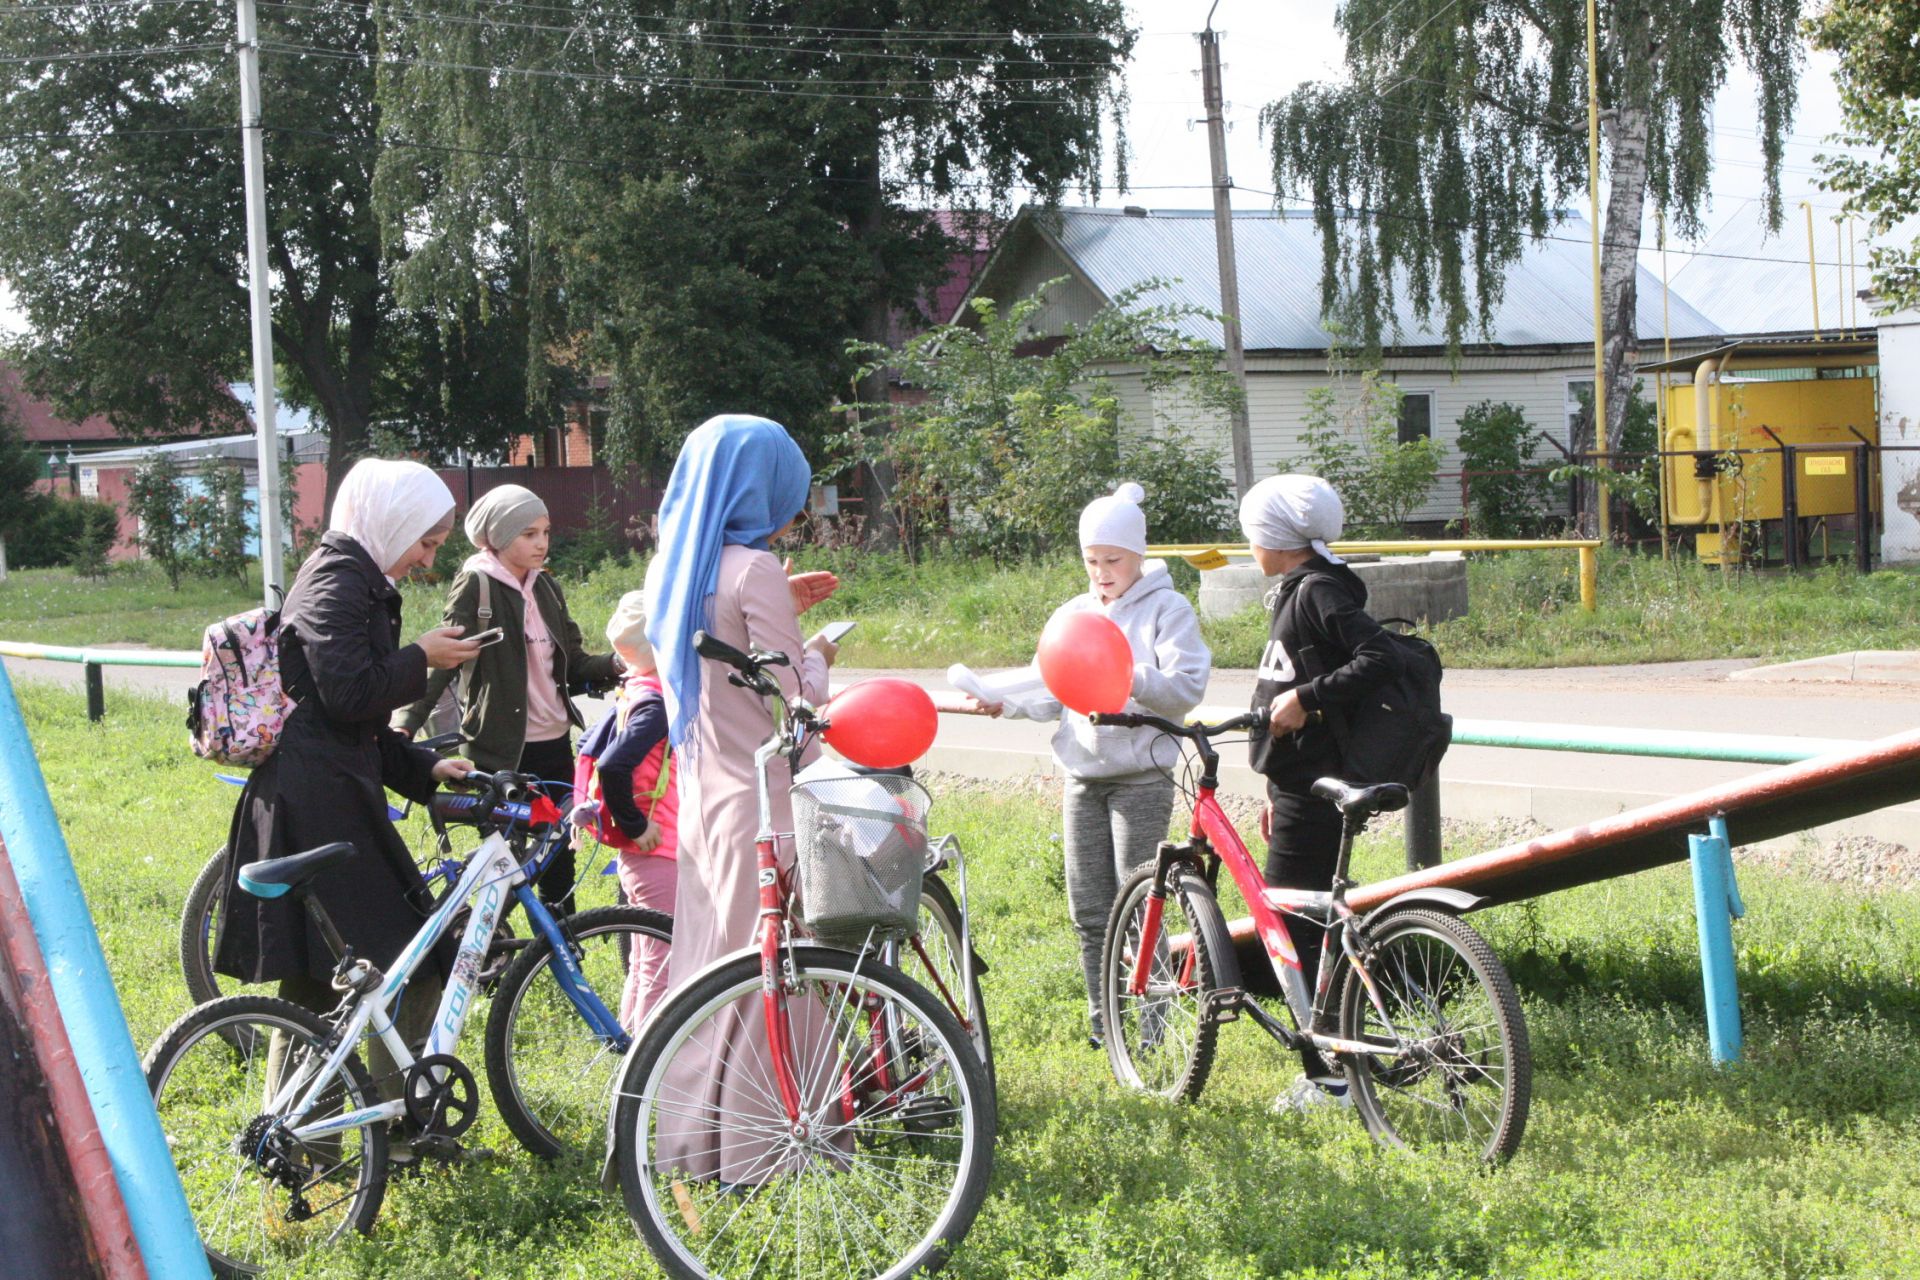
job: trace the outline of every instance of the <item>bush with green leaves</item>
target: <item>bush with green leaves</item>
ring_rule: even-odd
[[[147,558],[161,567],[176,592],[188,557],[188,536],[185,509],[189,495],[177,465],[168,454],[155,455],[136,469],[128,482],[129,506],[138,523],[136,543]]]
[[[1540,509],[1548,494],[1544,473],[1536,468],[1535,455],[1539,435],[1520,406],[1505,402],[1482,401],[1470,407],[1458,421],[1458,446],[1466,484],[1470,531],[1477,537],[1504,538],[1524,536],[1538,531],[1544,519]]]
[[[28,493],[14,516],[18,523],[5,534],[9,567],[22,569],[67,566],[91,572],[91,560],[85,568],[76,563],[77,550],[97,543],[104,553],[111,548],[118,535],[118,513],[112,504],[92,499],[56,497],[46,493]]]
[[[1430,437],[1401,442],[1398,434],[1403,391],[1375,369],[1364,369],[1355,374],[1337,359],[1330,364],[1329,382],[1308,392],[1301,436],[1305,454],[1294,469],[1321,476],[1340,494],[1346,513],[1346,532],[1349,537],[1390,537],[1400,534],[1409,516],[1425,502],[1433,486],[1445,448]]]
[[[197,575],[211,577],[233,576],[245,582],[250,558],[246,546],[254,531],[249,517],[256,504],[246,496],[246,472],[238,462],[224,461],[209,465],[199,473],[197,491],[189,490],[180,505],[184,536],[183,564]]]
[[[1175,424],[1130,424],[1116,378],[1137,373],[1146,392],[1177,387],[1197,417],[1223,417],[1240,396],[1214,348],[1183,333],[1182,324],[1208,314],[1185,305],[1150,305],[1142,301],[1165,283],[1145,281],[1043,350],[1034,351],[1032,324],[1055,280],[1005,310],[986,297],[972,300],[973,323],[938,326],[896,349],[864,342],[849,348],[868,364],[861,377],[885,367],[924,396],[918,403],[862,406],[870,421],[833,440],[833,468],[866,462],[893,479],[884,498],[912,554],[939,544],[1004,560],[1073,547],[1079,509],[1127,478],[1146,487],[1150,531],[1157,538],[1214,536],[1228,520],[1220,454]]]

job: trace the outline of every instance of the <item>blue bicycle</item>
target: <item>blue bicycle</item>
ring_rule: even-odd
[[[621,1007],[632,1004],[625,953],[634,946],[669,946],[672,922],[657,913],[626,906],[600,907],[557,919],[533,893],[532,883],[567,833],[559,812],[526,775],[504,772],[474,776],[478,793],[443,792],[431,802],[438,821],[477,828],[483,839],[460,864],[453,884],[387,972],[351,952],[310,890],[313,879],[353,854],[344,842],[247,866],[237,876],[240,891],[298,901],[335,954],[340,1005],[325,1018],[275,996],[233,995],[200,1005],[178,1020],[147,1055],[148,1082],[214,1271],[221,1276],[250,1276],[352,1229],[369,1230],[385,1194],[391,1125],[399,1128],[415,1154],[451,1156],[478,1114],[477,1079],[455,1052],[481,992],[482,971],[504,913],[517,902],[534,934],[498,979],[486,1029],[486,1062],[493,1101],[516,1138],[542,1157],[592,1149],[604,1133],[604,1097],[632,1037]],[[439,942],[458,929],[462,937],[428,1040],[418,1053],[395,1030],[393,1015],[411,980]],[[376,1036],[397,1069],[374,1080],[357,1050]]]

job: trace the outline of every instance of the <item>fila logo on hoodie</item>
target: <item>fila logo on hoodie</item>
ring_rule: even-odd
[[[1257,680],[1289,684],[1295,680],[1295,665],[1280,639],[1270,639],[1263,654],[1257,673]]]

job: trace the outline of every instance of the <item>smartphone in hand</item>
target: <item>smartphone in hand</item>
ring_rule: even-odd
[[[843,620],[827,624],[808,641],[809,646],[816,639],[838,646],[857,625],[855,620]]]
[[[497,626],[464,638],[469,639],[482,648],[498,642],[504,639],[504,629]]]

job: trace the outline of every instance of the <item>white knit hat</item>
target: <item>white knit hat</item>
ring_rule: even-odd
[[[1084,508],[1079,521],[1079,539],[1082,549],[1094,546],[1112,546],[1143,555],[1147,549],[1147,533],[1145,517],[1141,507],[1145,494],[1139,483],[1122,482],[1111,495],[1095,499]]]
[[[630,668],[646,669],[654,665],[653,651],[646,635],[645,593],[641,591],[629,591],[622,596],[607,624],[605,634],[610,644]]]

